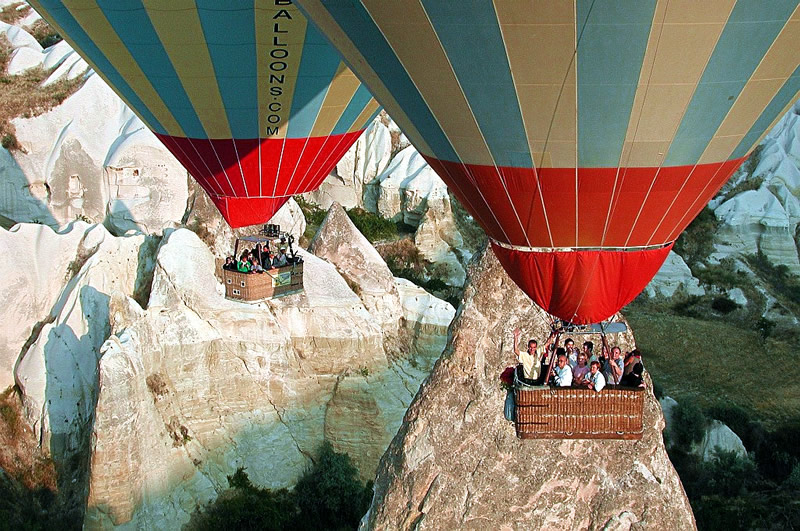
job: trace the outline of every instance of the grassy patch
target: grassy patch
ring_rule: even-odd
[[[790,369],[796,365],[796,346],[775,336],[763,341],[755,326],[748,327],[716,320],[712,321],[672,315],[667,312],[658,312],[631,305],[624,312],[636,334],[637,345],[644,353],[646,367],[665,394],[682,401],[694,401],[703,408],[722,406],[737,406],[753,411],[767,424],[778,424],[783,420],[800,416],[800,385]],[[788,376],[775,378],[774,374],[783,374]]]
[[[301,238],[299,245],[303,247],[307,247],[309,243],[316,233],[324,220],[326,212],[315,205],[307,201],[301,195],[295,195],[294,199],[303,212],[306,222],[306,228],[304,233]]]
[[[20,149],[11,120],[18,117],[29,118],[43,114],[61,103],[82,85],[83,81],[81,76],[71,80],[62,79],[46,86],[40,85],[52,73],[53,69],[47,70],[41,67],[33,68],[17,75],[11,76],[6,73],[12,49],[10,44],[5,36],[0,36],[0,105],[0,141],[5,148],[11,150]]]
[[[29,33],[38,41],[41,46],[45,49],[63,40],[61,36],[48,24],[42,19],[40,19],[33,23],[30,27],[26,28]]]
[[[389,240],[397,238],[399,233],[398,224],[390,220],[385,219],[376,214],[372,213],[360,208],[354,208],[347,211],[348,216],[361,233],[372,243],[383,240]]]
[[[31,12],[31,8],[23,2],[15,2],[4,7],[0,11],[0,21],[12,25],[26,16]]]

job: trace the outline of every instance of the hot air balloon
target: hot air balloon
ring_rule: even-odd
[[[489,236],[492,248],[511,277],[537,304],[553,315],[575,323],[596,322],[612,315],[641,292],[662,264],[677,237],[715,194],[797,96],[800,88],[800,17],[797,0],[756,1],[752,0],[586,0],[531,2],[495,0],[383,2],[376,0],[297,0],[301,8],[332,43]]]
[[[289,0],[252,1],[236,0],[35,0],[30,3],[93,67],[198,181],[232,227],[264,223],[293,195],[316,189],[379,110],[378,104],[325,40]]]

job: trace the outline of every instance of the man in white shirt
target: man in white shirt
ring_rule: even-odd
[[[606,383],[604,376],[600,371],[600,362],[595,360],[591,362],[590,368],[590,372],[583,381],[583,385],[590,389],[600,392],[605,387]]]
[[[554,338],[553,333],[543,347],[539,348],[537,340],[531,338],[528,342],[526,352],[521,352],[518,347],[521,334],[521,330],[518,328],[514,330],[514,351],[517,357],[518,362],[522,364],[523,368],[523,382],[534,386],[533,382],[539,378],[541,374],[541,358],[546,353],[547,348]]]
[[[568,359],[566,353],[559,353],[557,361],[557,365],[554,371],[554,382],[557,387],[567,387],[571,386],[573,378],[572,370],[567,361]]]

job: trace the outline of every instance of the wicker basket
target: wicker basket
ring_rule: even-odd
[[[642,414],[645,391],[640,388],[606,388],[599,392],[582,388],[552,388],[530,389],[519,388],[515,389],[516,411],[516,429],[518,437],[525,439],[546,438],[571,439],[642,439]]]
[[[303,291],[303,262],[268,271],[264,273],[243,273],[236,271],[224,270],[222,275],[227,298],[239,301],[251,302],[263,300]]]

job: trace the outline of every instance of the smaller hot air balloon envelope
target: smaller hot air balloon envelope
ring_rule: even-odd
[[[316,189],[380,109],[376,101],[340,59],[339,55],[288,0],[259,1],[229,0],[222,2],[207,0],[35,0],[29,3],[92,65],[203,187],[232,227],[266,222],[293,195]]]

